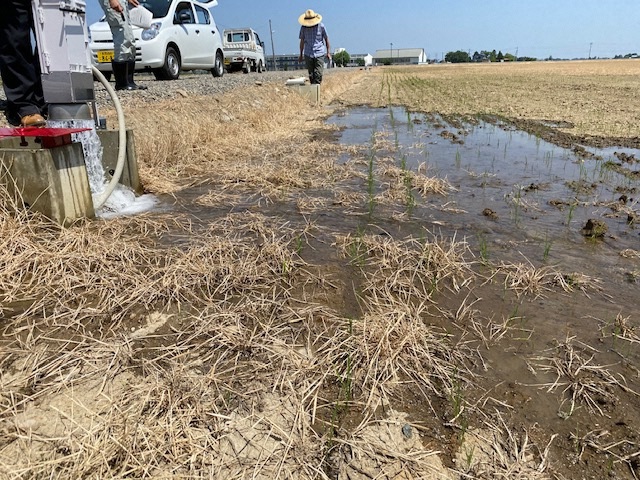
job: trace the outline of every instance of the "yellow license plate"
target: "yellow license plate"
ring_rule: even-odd
[[[97,54],[97,59],[99,63],[109,63],[113,61],[114,55],[114,51],[112,50],[109,50],[105,51],[98,51]]]
[[[229,59],[225,59],[224,62],[225,65],[229,65],[231,63]]]

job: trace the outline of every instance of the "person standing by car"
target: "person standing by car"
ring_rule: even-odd
[[[7,101],[5,113],[8,122],[14,126],[35,127],[44,126],[46,122],[43,114],[46,108],[40,75],[40,64],[31,41],[31,31],[34,26],[31,0],[0,0],[0,74]]]
[[[311,10],[307,10],[301,15],[298,20],[301,25],[299,36],[300,40],[300,52],[299,61],[305,59],[306,67],[308,71],[311,84],[320,84],[322,81],[325,56],[331,61],[330,46],[329,39],[325,28],[322,22],[322,16]]]
[[[146,86],[136,85],[133,78],[135,70],[135,39],[129,17],[127,3],[136,8],[139,4],[138,0],[98,0],[104,12],[112,33],[114,48],[114,58],[112,62],[112,68],[115,81],[115,90],[147,90]]]

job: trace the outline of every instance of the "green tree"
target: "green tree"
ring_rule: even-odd
[[[337,53],[333,55],[333,60],[336,66],[341,66],[346,67],[350,60],[350,56],[349,53],[345,50],[342,51]]]
[[[471,58],[468,53],[460,50],[453,52],[448,52],[445,56],[445,61],[452,63],[467,63],[471,61]]]
[[[499,63],[500,62],[503,60],[504,60],[504,53],[503,55],[502,51],[499,51],[496,57],[496,59]]]

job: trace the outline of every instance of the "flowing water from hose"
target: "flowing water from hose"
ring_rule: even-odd
[[[74,140],[82,144],[89,184],[94,204],[96,204],[98,199],[104,192],[109,182],[105,174],[102,159],[103,148],[95,128],[94,120],[73,119],[75,120],[49,121],[48,126],[56,128],[90,128],[90,130],[74,134]],[[140,212],[148,210],[157,203],[155,197],[147,194],[137,198],[132,190],[125,186],[119,184],[102,207],[96,211],[96,216],[106,218]]]

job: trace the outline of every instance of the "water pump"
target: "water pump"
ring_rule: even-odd
[[[36,40],[41,67],[41,78],[45,102],[49,105],[49,120],[88,120],[92,118],[92,112],[88,105],[95,100],[93,77],[88,42],[88,31],[86,23],[86,2],[82,0],[32,0]]]

